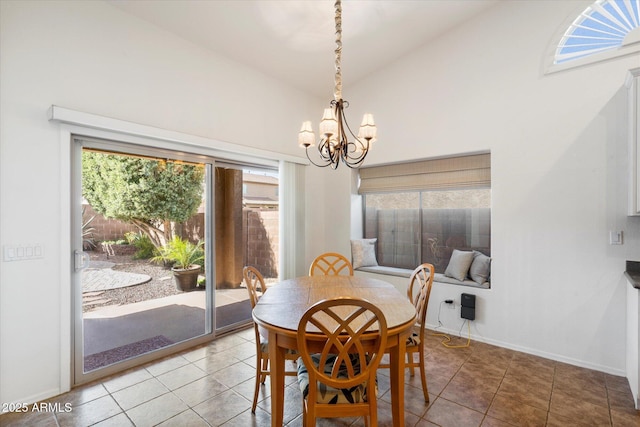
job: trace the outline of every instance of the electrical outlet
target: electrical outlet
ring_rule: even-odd
[[[609,241],[610,239],[610,245],[622,245],[623,243],[623,232],[621,231],[610,231],[610,235]]]

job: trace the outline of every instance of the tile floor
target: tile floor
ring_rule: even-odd
[[[431,402],[427,404],[423,401],[419,378],[406,375],[405,417],[407,426],[488,426],[492,427],[513,426],[640,426],[640,413],[633,408],[633,399],[626,379],[472,341],[469,348],[446,348],[439,343],[443,338],[430,335],[427,343],[426,368]],[[221,338],[209,344],[77,389],[49,400],[50,404],[71,404],[71,412],[32,412],[25,414],[9,413],[0,416],[0,425],[5,426],[208,426],[268,426],[270,422],[269,382],[262,390],[256,414],[252,416],[250,409],[254,383],[255,349],[253,329],[249,328]],[[288,426],[301,426],[301,397],[294,377],[286,377],[285,420]],[[385,370],[379,376],[379,414],[381,426],[391,426],[389,380]],[[362,419],[337,419],[318,422],[320,426],[364,425]]]

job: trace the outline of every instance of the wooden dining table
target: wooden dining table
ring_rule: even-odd
[[[298,324],[305,311],[314,304],[322,300],[340,297],[352,297],[365,299],[380,308],[386,319],[388,330],[387,348],[390,358],[390,377],[393,423],[394,426],[404,426],[404,379],[406,340],[416,320],[416,310],[409,300],[392,285],[381,280],[352,276],[307,276],[283,281],[270,287],[259,300],[253,311],[253,318],[259,328],[261,335],[268,338],[271,392],[271,426],[283,427],[285,354],[288,349],[297,350],[297,332]]]

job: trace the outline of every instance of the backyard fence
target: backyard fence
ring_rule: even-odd
[[[244,265],[253,265],[262,273],[265,278],[278,278],[279,223],[279,210],[261,210],[257,208],[243,208],[243,223]],[[95,212],[90,205],[86,205],[83,217],[83,223],[94,217],[89,226],[93,229],[90,237],[97,245],[95,250],[101,250],[100,242],[121,240],[127,232],[139,232],[135,226],[113,219],[108,219]],[[178,224],[176,232],[194,242],[204,238],[204,214],[199,213],[183,224]]]

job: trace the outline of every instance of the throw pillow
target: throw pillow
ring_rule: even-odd
[[[470,267],[469,272],[469,276],[475,283],[482,284],[488,280],[490,274],[490,270],[491,258],[478,251],[473,251],[474,256],[473,261]]]
[[[467,276],[470,267],[473,261],[474,257],[474,253],[471,251],[460,251],[454,249],[448,265],[444,273],[445,276],[449,277],[454,278],[460,281],[464,281]]]
[[[361,267],[372,266],[378,266],[375,250],[375,246],[377,239],[373,238],[374,239],[365,239],[351,240],[352,260],[353,268],[357,269]]]

